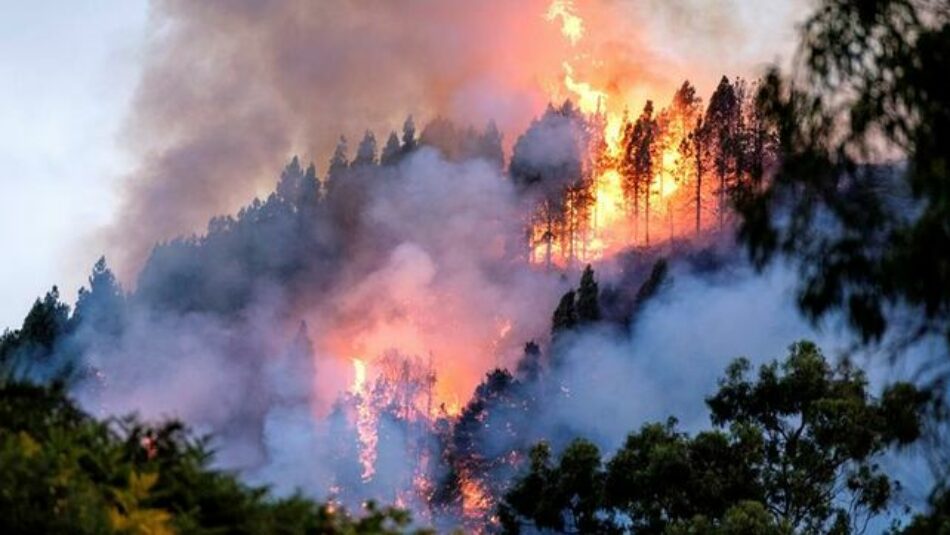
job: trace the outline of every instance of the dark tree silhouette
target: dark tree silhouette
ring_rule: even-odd
[[[413,118],[410,114],[404,122],[402,132],[402,150],[404,155],[410,153],[416,149],[418,142],[416,135],[416,130]]]
[[[341,135],[333,154],[330,159],[326,178],[327,196],[331,195],[332,193],[345,178],[345,175],[349,167],[347,152],[347,139]]]
[[[398,162],[402,154],[402,149],[400,145],[398,137],[395,131],[390,133],[390,134],[380,156],[380,164],[385,166],[392,165]]]
[[[554,312],[552,320],[552,338],[575,327],[577,323],[577,316],[575,306],[575,292],[570,290],[562,296],[557,307]]]
[[[736,171],[736,147],[738,143],[739,123],[741,108],[736,88],[724,75],[710,99],[704,120],[704,132],[707,137],[708,150],[712,161],[712,166],[718,180],[717,198],[719,203],[717,207],[720,232],[724,229],[726,213],[729,206],[730,179]]]
[[[125,309],[126,303],[124,294],[114,275],[107,266],[104,255],[95,263],[88,281],[88,289],[84,287],[79,290],[74,313],[70,320],[74,326],[81,326],[101,335],[112,336],[117,335],[121,330],[125,317]]]
[[[371,131],[367,130],[358,147],[357,152],[351,165],[354,168],[361,168],[377,164],[377,143],[374,135]]]
[[[576,296],[576,303],[575,307],[577,320],[578,324],[592,323],[601,320],[601,314],[598,302],[599,292],[592,267],[589,263],[583,272]]]
[[[638,220],[640,213],[640,198],[644,199],[645,241],[649,244],[649,228],[651,191],[653,182],[655,163],[655,144],[657,136],[657,126],[652,101],[647,101],[639,117],[633,125],[624,150],[626,163],[624,167],[628,172],[624,177],[624,189],[627,196],[633,203],[633,217]]]
[[[715,429],[691,436],[676,430],[676,420],[648,425],[629,435],[623,446],[609,459],[603,459],[595,444],[577,439],[554,461],[549,447],[543,443],[532,449],[528,471],[512,486],[498,510],[505,532],[518,533],[524,526],[561,532],[636,533],[846,533],[861,528],[866,518],[885,512],[894,497],[895,482],[881,471],[877,461],[891,446],[911,443],[919,436],[924,406],[929,397],[906,382],[890,386],[878,399],[868,394],[866,377],[848,366],[831,367],[814,344],[803,342],[792,345],[785,360],[763,366],[754,378],[748,362],[740,358],[728,368],[716,394],[707,399]],[[755,529],[730,531],[741,516],[751,516]]]

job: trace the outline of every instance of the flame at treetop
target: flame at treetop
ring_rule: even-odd
[[[563,267],[595,261],[632,246],[660,244],[681,236],[697,234],[706,230],[713,222],[703,214],[692,218],[691,209],[699,213],[705,191],[691,192],[684,185],[693,180],[695,169],[693,160],[684,156],[681,150],[689,144],[689,135],[698,117],[698,106],[678,106],[676,102],[658,113],[653,113],[643,121],[630,115],[632,107],[615,84],[599,86],[594,82],[582,79],[576,66],[582,62],[585,67],[605,68],[605,64],[585,50],[562,62],[563,74],[560,87],[552,88],[551,99],[567,94],[586,119],[589,137],[581,196],[563,201],[564,212],[578,211],[579,215],[568,214],[557,218],[569,221],[560,228],[552,227],[550,214],[543,214],[531,223],[529,234],[530,261]],[[552,0],[543,18],[550,22],[561,21],[560,33],[576,51],[582,43],[587,28],[573,0]],[[646,149],[642,139],[649,137]]]
[[[472,296],[461,296],[449,285],[441,286],[429,254],[419,248],[399,246],[384,268],[359,275],[362,282],[338,303],[341,319],[330,327],[324,349],[335,355],[363,355],[367,358],[351,358],[352,380],[349,388],[350,432],[355,429],[361,477],[367,488],[384,481],[397,504],[430,503],[438,490],[429,466],[438,462],[450,442],[441,442],[442,453],[424,444],[424,439],[466,421],[473,426],[483,425],[484,417],[476,414],[477,403],[465,403],[486,370],[486,360],[498,358],[538,332],[536,328],[527,335],[504,314],[472,322]],[[704,231],[715,222],[701,210],[710,185],[701,181],[701,157],[696,155],[693,136],[700,116],[699,101],[685,83],[668,107],[656,112],[649,101],[635,117],[619,88],[584,78],[582,61],[594,62],[589,53],[578,54],[561,62],[561,90],[572,96],[573,105],[550,109],[582,124],[581,177],[565,181],[562,199],[543,199],[528,225],[529,253],[531,261],[566,268],[603,259],[632,246],[659,244]],[[482,521],[493,506],[498,490],[482,468],[455,460],[458,506],[466,519]],[[587,28],[572,0],[553,0],[542,17],[560,25],[560,33],[572,48],[582,44]],[[393,481],[385,469],[386,445],[396,440],[404,441],[408,470]],[[399,427],[400,433],[387,434],[386,427]],[[437,380],[432,361],[440,363]],[[516,456],[505,464],[517,464]]]
[[[574,45],[580,40],[584,33],[584,23],[582,19],[576,15],[573,0],[553,0],[549,6],[545,15],[545,19],[550,22],[558,18],[561,18],[561,33],[566,38]]]

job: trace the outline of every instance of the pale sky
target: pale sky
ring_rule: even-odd
[[[56,283],[67,301],[72,303],[99,253],[89,250],[89,237],[110,220],[117,197],[115,184],[126,165],[117,144],[121,124],[136,83],[147,12],[146,0],[86,0],[79,2],[47,0],[16,1],[0,0],[0,242],[4,255],[0,268],[0,328],[18,328],[32,301]]]

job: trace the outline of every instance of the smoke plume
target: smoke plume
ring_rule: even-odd
[[[564,62],[571,59],[575,74],[610,92],[606,106],[639,108],[645,99],[668,94],[687,77],[705,92],[723,72],[752,75],[757,67],[783,51],[780,38],[787,35],[791,17],[747,17],[748,6],[719,1],[631,2],[600,0],[570,3],[585,20],[585,34],[574,46],[560,35],[557,20],[545,20],[548,0],[465,2],[304,1],[298,0],[193,2],[158,0],[151,6],[150,36],[143,73],[122,140],[136,162],[132,175],[125,177],[119,212],[103,239],[124,281],[132,281],[154,242],[201,230],[209,215],[235,211],[246,199],[269,190],[271,173],[295,153],[317,162],[320,174],[339,134],[353,139],[369,127],[382,138],[409,114],[426,120],[438,115],[479,126],[494,118],[510,143],[547,101],[576,97],[563,86]],[[800,1],[789,0],[779,7],[793,14]],[[703,20],[717,20],[716,25],[696,25]],[[759,23],[763,20],[775,21],[776,28]]]

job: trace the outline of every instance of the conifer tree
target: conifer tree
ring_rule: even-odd
[[[292,204],[296,204],[300,195],[304,174],[303,170],[300,165],[298,157],[295,155],[282,172],[276,187],[276,192],[279,197],[286,202]]]
[[[594,277],[592,266],[588,263],[582,275],[577,293],[575,307],[577,320],[578,324],[591,323],[601,320],[601,315],[598,300],[598,285]]]
[[[377,143],[374,135],[371,131],[367,130],[358,147],[356,155],[352,163],[352,167],[358,168],[375,165],[377,163],[376,159],[377,155]]]
[[[628,194],[632,196],[634,204],[634,218],[639,215],[639,199],[642,194],[644,201],[645,241],[649,244],[650,199],[655,167],[655,143],[657,135],[657,123],[653,113],[653,102],[648,100],[642,112],[634,125],[629,141],[631,146],[627,153],[630,158],[631,174],[627,177],[631,183],[625,184]]]
[[[575,308],[575,294],[574,290],[568,290],[562,297],[553,315],[552,322],[552,338],[563,332],[572,329],[577,323],[577,316]]]
[[[344,178],[349,167],[348,163],[347,148],[347,141],[345,137],[341,136],[330,160],[326,180],[327,194],[331,195]]]
[[[418,144],[418,141],[416,137],[416,129],[412,115],[409,115],[404,122],[402,132],[402,153],[405,155],[410,153],[415,150]]]
[[[397,163],[401,155],[401,148],[398,137],[395,131],[390,133],[390,134],[382,151],[380,159],[380,164],[384,166],[389,166]]]
[[[717,191],[719,228],[723,230],[725,223],[725,214],[727,207],[727,194],[730,188],[732,175],[735,171],[735,146],[739,141],[737,131],[740,111],[741,111],[735,87],[724,75],[711,98],[705,116],[705,132],[708,136],[708,147],[716,176],[719,182]]]
[[[108,267],[104,255],[96,262],[88,279],[89,288],[80,288],[74,313],[70,321],[75,325],[82,325],[100,334],[107,335],[117,334],[120,329],[124,314],[125,297],[114,275]]]
[[[313,208],[320,200],[320,184],[316,174],[315,165],[311,162],[308,166],[303,177],[300,188],[297,201],[298,209],[305,208]]]

